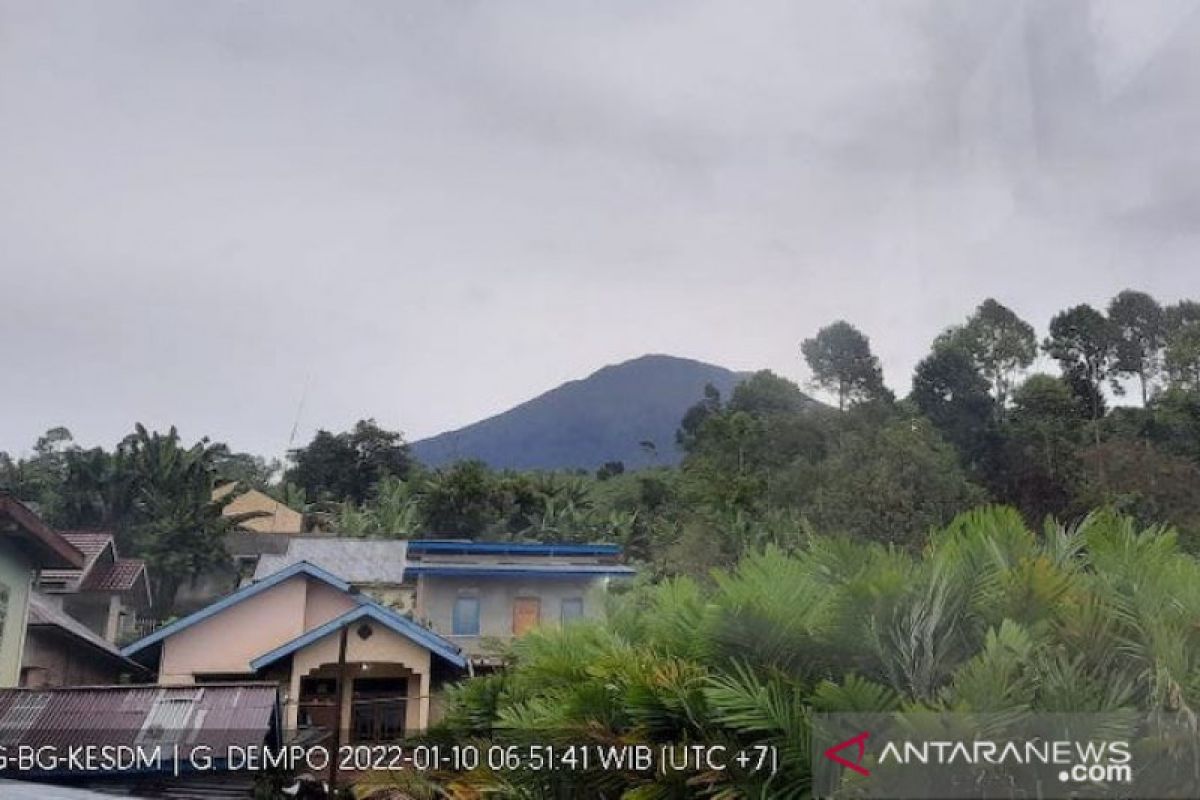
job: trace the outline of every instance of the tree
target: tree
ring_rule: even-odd
[[[879,361],[871,352],[869,339],[846,321],[837,321],[819,331],[815,337],[802,342],[801,351],[813,373],[815,384],[837,394],[839,410],[845,410],[848,403],[885,398],[887,394]]]
[[[1156,300],[1148,294],[1126,289],[1113,298],[1108,309],[1108,314],[1116,339],[1116,357],[1114,368],[1115,373],[1136,376],[1139,380],[1143,407],[1148,403],[1150,383],[1158,372],[1161,353],[1165,343],[1166,321],[1163,310]]]
[[[866,539],[912,545],[931,528],[945,523],[956,514],[985,499],[983,492],[966,478],[955,452],[925,420],[898,418],[879,428],[848,432],[840,438],[827,459],[817,465],[817,486],[812,499],[802,510],[818,529],[847,533]]]
[[[502,510],[498,506],[494,477],[483,462],[475,460],[459,462],[436,472],[427,479],[420,501],[422,517],[433,535],[464,536],[474,538],[483,534],[502,517]]]
[[[722,400],[719,390],[711,383],[707,383],[704,388],[702,399],[688,409],[685,413],[676,432],[676,443],[686,452],[693,447],[697,436],[705,421],[713,415],[720,413],[722,406]],[[648,442],[642,442],[643,450]]]
[[[1117,337],[1112,324],[1103,314],[1084,303],[1060,313],[1051,320],[1049,334],[1043,346],[1047,353],[1059,362],[1065,378],[1077,380],[1086,393],[1084,399],[1090,409],[1095,441],[1100,442],[1099,420],[1103,415],[1103,386],[1111,376],[1116,356]]]
[[[1164,319],[1168,333],[1183,327],[1200,323],[1200,302],[1185,299],[1164,308]]]
[[[996,408],[1001,411],[1006,407],[1009,396],[1021,372],[1032,364],[1037,354],[1037,340],[1033,327],[1023,320],[1012,310],[990,297],[980,305],[962,328],[952,329],[954,345],[964,351],[987,382],[996,401]]]
[[[32,457],[14,459],[6,453],[0,452],[0,488],[11,493],[23,501],[34,503],[42,516],[51,519],[55,518],[60,509],[62,483],[65,477],[67,460],[79,449],[74,442],[71,432],[66,427],[58,426],[48,430],[35,441]]]
[[[1191,392],[1200,391],[1200,303],[1190,300],[1183,300],[1166,308],[1164,312],[1166,346],[1164,367],[1172,386]]]
[[[958,449],[966,466],[978,466],[986,456],[989,442],[989,429],[996,404],[989,393],[989,383],[981,374],[969,355],[957,347],[940,346],[916,366],[909,399],[923,415],[929,419],[944,437]]]
[[[1168,333],[1164,366],[1172,385],[1193,392],[1200,391],[1200,319],[1194,320],[1181,319]]]
[[[351,501],[359,505],[368,498],[374,484],[387,475],[406,479],[412,467],[412,459],[400,433],[382,429],[373,419],[359,420],[350,431],[335,434],[320,429],[307,446],[289,451],[293,466],[285,473],[285,480],[305,490],[309,497]]]
[[[1035,374],[1014,390],[1012,411],[1006,420],[1005,429],[1007,436],[1002,458],[1003,465],[999,472],[1000,498],[1019,506],[1031,519],[1039,519],[1048,514],[1063,513],[1069,508],[1080,473],[1079,453],[1086,417],[1078,398],[1065,381],[1050,375]]]
[[[1200,483],[1200,467],[1194,461],[1164,452],[1143,442],[1127,440],[1109,441],[1082,451],[1081,458],[1086,468],[1083,472],[1084,478],[1077,501],[1081,510],[1097,507],[1108,507],[1132,516],[1145,526],[1157,521],[1175,526],[1180,532],[1182,538],[1194,552],[1200,544],[1200,496],[1195,489]]]

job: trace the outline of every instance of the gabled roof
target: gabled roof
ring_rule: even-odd
[[[110,531],[95,529],[78,529],[76,530],[61,530],[60,534],[75,547],[85,554],[89,563],[93,562],[106,548],[112,546],[115,552],[114,534]]]
[[[33,592],[30,596],[28,618],[28,627],[33,628],[54,628],[86,646],[90,646],[100,651],[129,670],[140,674],[145,668],[124,656],[118,648],[57,607],[49,599],[37,592]]]
[[[382,625],[400,636],[407,638],[459,668],[466,667],[466,661],[457,647],[444,638],[401,615],[385,607],[364,598],[361,605],[307,632],[285,644],[251,661],[250,666],[257,671],[322,639],[359,620],[370,620]]]
[[[235,605],[264,592],[293,577],[303,575],[323,582],[341,591],[349,593],[353,590],[349,583],[319,567],[305,562],[299,562],[283,569],[264,579],[247,585],[205,607],[162,628],[124,648],[121,652],[126,656],[132,656],[161,641],[200,622],[206,620]]]
[[[34,558],[39,567],[75,569],[82,567],[84,558],[81,552],[45,523],[27,507],[10,494],[0,491],[0,535],[15,534]],[[4,521],[6,517],[14,528],[10,531]]]
[[[40,576],[43,584],[62,584],[62,589],[69,591],[77,590],[106,550],[110,552],[112,561],[117,558],[114,537],[111,532],[98,530],[60,530],[60,535],[84,555],[84,562],[79,569],[62,569],[44,570]]]
[[[43,586],[54,593],[95,591],[104,592],[130,592],[141,584],[147,606],[151,604],[151,593],[145,560],[118,558],[114,535],[106,530],[64,530],[60,534],[86,557],[82,569],[72,570],[46,570],[42,572],[41,579]],[[105,552],[109,552],[110,558],[101,559]]]

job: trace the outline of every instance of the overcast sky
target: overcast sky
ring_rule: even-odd
[[[299,414],[297,441],[369,415],[415,439],[479,419],[607,364],[655,351],[807,380],[797,344],[823,324],[845,317],[869,335],[899,393],[935,334],[993,295],[1044,330],[1053,312],[1078,301],[1099,304],[1129,285],[1169,301],[1200,294],[1200,2],[1183,0],[901,2],[688,0],[362,2],[0,1],[0,449],[23,453],[48,426],[67,425],[81,443],[112,445],[138,421],[273,456],[283,453]]]

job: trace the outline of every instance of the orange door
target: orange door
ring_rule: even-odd
[[[519,636],[534,628],[540,622],[540,598],[518,598],[514,600],[513,613],[513,634]]]

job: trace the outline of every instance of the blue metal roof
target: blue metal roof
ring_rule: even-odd
[[[416,643],[454,665],[461,668],[466,667],[466,661],[457,647],[435,633],[379,604],[364,600],[361,605],[307,632],[285,644],[251,661],[249,666],[256,671],[292,654],[356,621],[369,619]]]
[[[189,615],[167,625],[122,649],[122,655],[129,657],[159,642],[196,624],[212,617],[224,610],[261,593],[295,576],[302,575],[322,581],[344,592],[352,592],[351,584],[308,562],[298,562],[257,582],[249,584],[219,600]]]
[[[617,556],[622,552],[619,544],[591,544],[504,542],[486,542],[432,539],[409,540],[408,549],[410,553],[469,554],[497,554],[551,556],[566,555],[589,556]]]
[[[495,577],[546,578],[553,579],[560,578],[583,577],[597,578],[604,577],[629,577],[637,574],[633,567],[614,565],[574,565],[516,564],[510,565],[496,564],[444,563],[426,564],[418,563],[408,567],[406,573],[415,575],[438,576],[463,576],[491,578]]]

